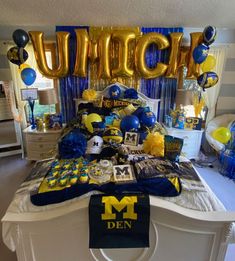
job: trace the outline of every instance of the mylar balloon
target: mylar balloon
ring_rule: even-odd
[[[201,44],[199,45],[194,49],[193,54],[194,61],[199,64],[202,64],[200,63],[204,62],[208,55],[209,49],[209,47],[208,46],[204,44]]]
[[[214,72],[206,72],[202,74],[197,78],[197,80],[198,84],[203,88],[208,88],[212,87],[217,83],[219,79],[218,75]]]
[[[225,144],[229,141],[231,137],[231,133],[229,129],[225,127],[220,127],[216,129],[212,132],[212,137],[216,140],[224,144]]]
[[[205,28],[203,32],[203,39],[205,44],[208,45],[212,44],[215,40],[217,32],[216,29],[216,27],[212,26],[209,26],[205,27]]]
[[[21,29],[18,29],[14,31],[12,36],[14,41],[18,47],[20,47],[24,48],[29,41],[29,37],[27,32]]]
[[[216,60],[214,56],[210,55],[208,55],[208,56],[204,62],[200,65],[200,67],[203,73],[204,72],[208,72],[213,70],[216,65]]]
[[[7,53],[7,57],[10,62],[19,66],[25,62],[28,58],[28,54],[27,51],[22,48],[14,47],[13,47],[9,49]]]
[[[30,68],[26,68],[22,70],[21,73],[21,78],[22,80],[25,84],[26,85],[30,86],[31,85],[35,82],[36,78],[36,73],[34,69]]]

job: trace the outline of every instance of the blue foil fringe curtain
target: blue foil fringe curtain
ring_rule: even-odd
[[[170,79],[163,77],[159,77],[154,79],[142,79],[140,87],[141,92],[150,98],[157,99],[161,99],[159,111],[158,116],[158,121],[164,121],[164,116],[169,113],[171,108],[173,108],[176,95],[177,85],[177,79]],[[157,62],[160,62],[168,64],[170,51],[169,49],[160,51],[156,49],[156,45],[151,45],[148,49],[146,53],[146,62],[149,67],[155,67]],[[142,26],[141,31],[145,34],[152,32],[159,33],[169,37],[169,34],[175,32],[183,32],[183,28],[148,28]]]
[[[72,75],[74,67],[76,55],[76,40],[75,29],[80,28],[87,29],[89,33],[89,26],[56,26],[56,31],[65,31],[70,33],[70,72],[69,76],[60,79],[60,87],[61,107],[63,119],[64,122],[68,122],[73,119],[76,115],[76,111],[74,99],[81,97],[83,90],[89,88],[89,81],[88,76],[85,78],[76,77]],[[158,117],[158,121],[162,122],[164,119],[164,115],[168,114],[171,108],[173,108],[174,103],[176,94],[177,86],[177,79],[168,79],[164,77],[160,77],[155,79],[141,79],[140,91],[150,98],[161,99]],[[146,53],[146,62],[149,67],[155,67],[157,62],[162,62],[167,64],[169,60],[169,54],[170,50],[163,50],[161,51],[157,50],[155,45],[151,45],[148,49]],[[152,32],[160,33],[166,36],[173,32],[183,32],[183,28],[150,28],[142,27],[141,31],[145,34]]]
[[[84,78],[79,77],[75,76],[72,75],[74,68],[76,56],[76,38],[75,29],[80,28],[87,29],[88,32],[90,27],[86,26],[56,26],[56,31],[65,31],[70,33],[69,49],[70,55],[70,62],[69,69],[70,71],[68,76],[63,78],[60,78],[60,87],[61,109],[63,122],[68,122],[73,119],[76,115],[76,110],[75,103],[74,99],[77,98],[81,97],[83,90],[88,88],[88,76]]]

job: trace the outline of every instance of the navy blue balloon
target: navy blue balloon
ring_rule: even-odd
[[[119,86],[117,85],[112,85],[109,89],[109,97],[112,99],[119,99],[121,95],[121,90]]]
[[[206,45],[210,45],[211,44],[215,41],[217,33],[216,28],[217,27],[212,26],[209,26],[205,27],[205,28],[203,32],[203,40]]]
[[[139,117],[140,121],[140,123],[142,126],[149,127],[153,127],[155,124],[157,120],[155,115],[154,113],[150,111],[146,111],[146,112],[141,113]]]
[[[195,48],[193,52],[193,56],[195,63],[201,64],[201,63],[205,61],[208,55],[209,49],[210,48],[206,45],[204,44],[200,44],[202,45],[199,45]]]
[[[22,48],[14,47],[13,47],[9,49],[7,53],[7,57],[10,62],[19,66],[25,62],[28,58],[28,54],[27,51]]]
[[[124,117],[121,121],[120,127],[121,127],[122,132],[135,131],[137,131],[139,127],[140,123],[138,117],[134,115],[128,115]]]
[[[36,73],[34,69],[30,68],[26,68],[22,70],[21,73],[21,77],[22,81],[26,84],[25,85],[29,86],[33,84],[35,82],[36,78]]]
[[[206,72],[202,74],[197,78],[197,81],[198,85],[202,87],[204,89],[212,87],[217,83],[219,79],[218,75],[214,72]]]
[[[20,47],[24,48],[29,41],[29,37],[27,32],[21,29],[18,29],[14,31],[12,36],[14,41],[18,47]]]

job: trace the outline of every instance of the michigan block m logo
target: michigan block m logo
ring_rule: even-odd
[[[105,205],[105,210],[103,214],[102,215],[102,220],[114,220],[116,219],[116,215],[117,214],[113,213],[113,208],[119,212],[123,211],[126,207],[126,212],[123,212],[123,219],[128,219],[137,220],[137,213],[134,212],[134,204],[137,203],[137,196],[125,196],[119,201],[116,197],[112,196],[103,196],[102,199],[102,203],[106,204]]]

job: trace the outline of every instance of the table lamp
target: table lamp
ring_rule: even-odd
[[[49,112],[51,113],[50,105],[55,104],[59,103],[58,102],[58,97],[55,89],[53,88],[48,88],[46,89],[42,89],[38,90],[39,104],[42,105],[49,105]]]
[[[192,91],[188,90],[180,89],[178,89],[176,94],[175,105],[176,103],[176,108],[178,108],[181,106],[179,105],[185,106],[194,104],[192,102]]]

